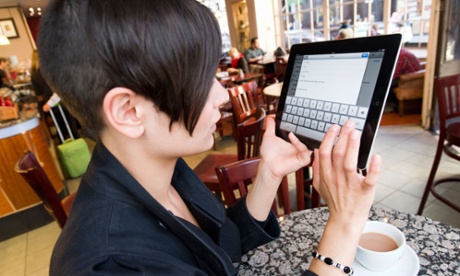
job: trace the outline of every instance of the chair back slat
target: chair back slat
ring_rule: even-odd
[[[445,128],[445,124],[447,120],[460,116],[460,74],[450,76],[436,78],[436,93],[438,102],[440,121],[440,125],[441,129]]]
[[[215,168],[225,199],[224,201],[227,206],[233,205],[237,200],[235,194],[235,190],[239,191],[241,197],[247,194],[247,186],[251,184],[255,178],[260,161],[260,157],[255,157],[257,158],[253,158],[242,160],[226,165]]]
[[[236,140],[237,144],[238,160],[250,158],[260,155],[260,146],[262,142],[263,130],[266,113],[264,109],[260,108],[257,112],[257,119],[255,120],[251,119],[237,125],[236,132]]]
[[[246,120],[247,117],[253,116],[256,112],[258,106],[255,103],[253,99],[252,91],[245,91],[244,86],[240,85],[228,89],[229,96],[233,107],[234,115],[236,119],[236,124],[241,123]]]
[[[15,165],[15,169],[24,179],[35,192],[43,202],[45,208],[50,214],[59,224],[62,229],[67,219],[67,215],[61,204],[61,200],[48,177],[34,155],[31,151],[26,151],[22,157],[18,161]]]

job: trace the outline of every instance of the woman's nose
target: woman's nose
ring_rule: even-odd
[[[215,102],[217,106],[220,106],[228,102],[229,100],[229,95],[227,90],[216,80],[214,85],[216,90],[216,100]]]

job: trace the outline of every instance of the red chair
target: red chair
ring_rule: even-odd
[[[34,155],[31,151],[26,151],[22,157],[18,161],[15,165],[15,170],[19,173],[35,192],[43,202],[45,208],[48,212],[58,223],[61,228],[63,228],[65,224],[75,196],[75,192],[61,200],[48,177]]]
[[[430,192],[439,200],[443,202],[447,205],[460,212],[460,206],[439,193],[434,189],[439,185],[448,182],[460,182],[460,178],[454,177],[445,178],[434,181],[434,180],[441,158],[443,152],[448,156],[457,160],[460,161],[460,156],[456,151],[452,149],[452,146],[460,147],[460,74],[450,76],[437,78],[436,79],[436,92],[439,110],[440,134],[437,149],[431,171],[427,183],[417,214],[421,216],[427,199]]]
[[[254,99],[254,91],[250,89],[249,85],[242,86],[244,85],[240,85],[232,88],[228,90],[230,99],[233,109],[233,113],[236,120],[236,124],[242,123],[244,121],[249,117],[254,116],[254,115],[259,107]]]
[[[257,110],[257,119],[241,123],[237,125],[236,130],[237,154],[208,154],[194,169],[195,173],[198,175],[202,182],[206,184],[209,189],[222,198],[222,192],[220,188],[219,181],[215,172],[215,168],[222,165],[232,163],[236,161],[260,155],[259,151],[262,138],[265,115],[265,111],[262,109]]]
[[[252,184],[256,176],[261,157],[255,157],[220,166],[215,169],[217,175],[220,183],[220,186],[225,198],[225,203],[228,207],[232,205],[238,200],[235,195],[235,191],[238,190],[240,196],[242,197],[248,193],[248,186]],[[278,189],[282,192],[278,194],[278,201],[283,209],[284,214],[290,214],[290,206],[289,191],[287,182],[283,182]],[[272,204],[272,209],[277,216],[280,215],[278,211],[276,200]]]

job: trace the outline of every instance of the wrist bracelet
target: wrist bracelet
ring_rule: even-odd
[[[320,255],[317,251],[313,251],[312,254],[313,258],[318,259],[322,261],[328,265],[333,266],[341,270],[345,273],[349,275],[353,275],[354,274],[354,270],[352,268],[348,266],[344,266],[341,264],[333,261],[331,258]]]

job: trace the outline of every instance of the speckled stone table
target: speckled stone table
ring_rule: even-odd
[[[308,268],[312,258],[311,253],[313,249],[317,247],[329,214],[327,208],[316,208],[293,213],[284,217],[280,223],[281,231],[280,238],[249,252],[242,259],[238,265],[239,275],[299,275]],[[419,258],[420,268],[418,275],[460,275],[460,229],[420,216],[385,209],[373,208],[370,212],[369,220],[387,221],[403,231],[406,236],[408,246],[412,248]]]

